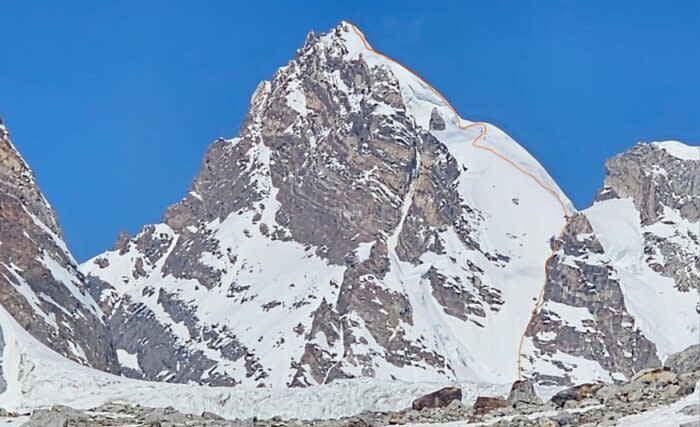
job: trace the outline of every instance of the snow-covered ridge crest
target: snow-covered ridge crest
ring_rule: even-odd
[[[437,114],[448,123],[448,131],[453,130],[458,135],[452,135],[456,143],[461,140],[464,145],[469,145],[474,139],[477,129],[464,131],[459,125],[465,127],[475,122],[457,116],[454,110],[439,93],[411,69],[383,54],[377,52],[369,43],[363,32],[351,23],[343,21],[335,30],[320,38],[324,43],[333,43],[340,39],[349,52],[345,56],[350,59],[362,58],[368,65],[389,68],[400,84],[402,97],[408,113],[414,118],[417,124],[426,130],[430,130],[431,118]],[[487,138],[481,143],[498,152],[537,177],[542,183],[556,192],[571,213],[577,210],[557,184],[535,158],[503,131],[492,124],[484,123],[487,128]],[[333,37],[333,33],[339,33],[339,36]]]
[[[692,146],[678,141],[668,140],[670,141],[653,142],[652,145],[660,147],[673,156],[683,160],[700,161],[700,146]]]

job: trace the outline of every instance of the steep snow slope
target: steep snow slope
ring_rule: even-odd
[[[681,160],[700,161],[700,147],[696,146],[691,146],[678,141],[663,141],[661,142],[654,142],[653,145],[661,148],[674,157]]]
[[[5,392],[0,391],[0,408],[23,413],[34,408],[62,404],[81,409],[89,409],[111,401],[131,403],[154,407],[172,407],[183,412],[200,414],[204,411],[210,411],[229,418],[271,418],[275,416],[304,419],[335,418],[371,410],[381,411],[398,410],[408,407],[415,397],[434,390],[441,384],[417,383],[409,384],[396,382],[384,383],[369,379],[337,381],[332,384],[303,390],[231,388],[148,382],[120,377],[82,366],[60,356],[37,341],[19,326],[5,310],[0,307],[0,328],[7,344],[0,354],[0,367],[8,386]],[[478,394],[505,393],[509,386],[490,386],[463,383],[461,387],[465,390],[464,402],[469,405]]]
[[[129,376],[178,382],[193,381],[217,385],[314,385],[352,376],[413,381],[510,381],[517,376],[517,347],[544,279],[543,262],[550,252],[549,240],[557,235],[566,221],[556,199],[503,159],[470,144],[480,134],[480,126],[461,131],[448,105],[418,78],[394,62],[367,49],[351,25],[343,23],[323,36],[309,36],[293,60],[255,90],[249,113],[237,138],[217,141],[210,147],[200,173],[183,200],[166,211],[163,223],[151,226],[80,267],[91,279],[91,289],[110,316],[117,346]],[[499,129],[487,124],[488,134],[479,144],[493,148],[552,188],[573,212],[572,205],[537,161]]]

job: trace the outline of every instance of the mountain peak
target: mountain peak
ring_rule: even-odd
[[[173,381],[199,381],[214,385],[311,385],[357,376],[407,379],[420,370],[426,380],[511,379],[516,369],[514,346],[521,332],[510,327],[515,317],[524,327],[532,307],[512,305],[502,310],[503,301],[535,297],[537,287],[515,292],[521,280],[541,284],[543,271],[530,269],[549,253],[548,241],[566,221],[555,198],[523,178],[521,172],[506,161],[470,143],[482,133],[481,127],[459,128],[455,114],[436,91],[411,71],[367,46],[361,32],[346,21],[324,34],[309,36],[292,60],[256,89],[246,120],[236,138],[214,142],[206,153],[201,169],[184,198],[165,212],[164,223],[146,226],[128,242],[83,264],[83,272],[111,285],[100,301],[117,301],[110,316],[119,349],[138,358],[140,369],[126,373],[143,379],[159,379],[163,374]],[[489,131],[485,142],[558,191],[548,174],[523,148],[496,127],[483,125]],[[487,338],[493,329],[507,331],[490,349],[503,356],[495,359],[463,342],[465,336]],[[183,319],[187,328],[171,328],[169,319]],[[537,212],[540,220],[533,224],[527,213]],[[194,336],[212,337],[205,342],[193,343]],[[463,360],[479,360],[479,366],[466,366]],[[422,300],[431,301],[431,309],[420,304]],[[523,215],[511,215],[514,205]],[[233,315],[225,307],[240,307]],[[138,345],[142,337],[153,345]],[[516,272],[529,268],[529,277]],[[455,331],[444,338],[439,331]]]
[[[347,21],[341,21],[338,25],[325,32],[317,34],[312,31],[308,33],[305,39],[303,47],[298,50],[298,56],[304,56],[310,53],[323,54],[330,58],[347,60],[352,59],[357,59],[362,52],[367,52],[366,47],[369,46],[361,31],[351,23]]]

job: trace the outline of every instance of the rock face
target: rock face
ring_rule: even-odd
[[[61,236],[61,231],[51,208],[42,195],[28,166],[11,143],[7,129],[0,123],[0,308],[10,313],[20,325],[49,347],[67,357],[86,365],[116,373],[119,369],[114,350],[111,346],[106,319],[97,304],[87,292],[82,275],[78,272],[76,263],[66,248]]]
[[[462,393],[461,389],[454,387],[442,389],[424,396],[420,397],[413,401],[412,408],[419,411],[428,408],[443,408],[448,406],[453,401],[461,402],[462,397]]]
[[[542,383],[569,384],[573,383],[570,373],[586,361],[603,367],[601,380],[610,381],[614,378],[603,373],[620,373],[628,377],[643,368],[660,365],[655,346],[635,325],[635,318],[627,312],[624,297],[615,268],[605,253],[590,224],[583,214],[574,214],[562,238],[560,249],[547,263],[548,277],[542,304],[527,333],[536,349],[528,354],[527,361],[532,370],[532,376]],[[562,361],[557,357],[562,352],[572,356],[571,361]],[[551,369],[541,369],[550,363]]]
[[[592,398],[595,394],[602,386],[597,384],[582,384],[561,391],[554,395],[550,400],[559,407],[563,407],[567,401],[581,401],[588,398]]]
[[[497,397],[492,397],[478,396],[473,406],[474,415],[478,416],[487,414],[501,408],[504,408],[508,406],[508,402],[504,399]]]
[[[7,382],[5,379],[3,371],[3,354],[5,345],[3,331],[2,333],[2,328],[0,328],[0,394],[1,394],[6,390],[7,386]]]
[[[533,382],[528,380],[521,380],[513,383],[507,401],[509,405],[516,408],[523,405],[538,405],[543,403],[535,391]]]
[[[665,362],[665,366],[678,374],[683,374],[700,371],[700,344],[695,344],[682,351],[669,356]]]

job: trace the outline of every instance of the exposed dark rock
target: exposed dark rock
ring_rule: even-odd
[[[640,382],[648,384],[658,384],[664,385],[676,381],[678,377],[673,371],[667,369],[661,368],[651,368],[640,371],[631,378],[631,382]]]
[[[558,407],[564,407],[567,401],[581,401],[585,399],[594,397],[596,393],[603,386],[600,384],[582,384],[561,391],[554,395],[550,400]]]
[[[121,253],[125,253],[129,248],[130,240],[129,234],[125,231],[120,231],[113,245],[112,250],[117,251]],[[99,265],[103,268],[103,265]]]
[[[543,403],[534,390],[534,382],[527,380],[521,380],[513,383],[507,400],[509,405],[516,408],[522,405],[538,405]]]
[[[23,425],[23,427],[46,427],[50,426],[57,427],[69,427],[81,422],[85,425],[90,420],[90,416],[78,410],[69,407],[61,406],[55,406],[49,409],[40,409],[34,410],[31,416]]]
[[[684,374],[694,372],[700,370],[700,344],[695,344],[680,352],[670,355],[665,362],[665,366],[678,374]]]
[[[478,416],[483,415],[498,409],[508,407],[509,405],[508,401],[502,398],[498,397],[492,397],[478,396],[473,406],[474,414]]]
[[[3,369],[3,357],[4,349],[5,345],[3,332],[0,326],[0,396],[6,389],[7,383],[4,376]]]
[[[441,116],[437,109],[434,108],[431,113],[430,121],[429,125],[431,130],[436,130],[440,131],[445,129],[445,122],[443,118]]]
[[[462,397],[462,392],[460,388],[452,387],[448,387],[415,399],[412,404],[412,408],[419,411],[428,408],[443,408],[448,406],[453,400],[461,401]]]

